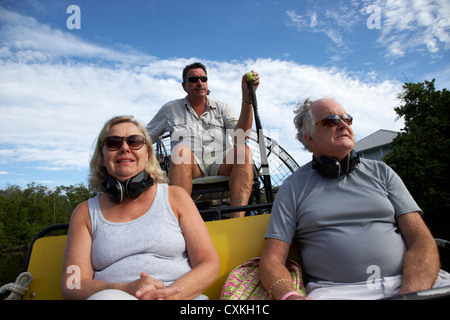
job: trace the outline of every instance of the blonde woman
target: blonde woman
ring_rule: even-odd
[[[71,219],[63,265],[62,294],[65,299],[208,299],[200,293],[217,278],[220,265],[219,259],[205,225],[195,205],[185,190],[180,187],[167,185],[165,176],[156,159],[148,133],[142,124],[131,117],[122,116],[113,118],[106,123],[99,135],[95,151],[90,164],[90,186],[100,194],[80,204],[74,211]]]

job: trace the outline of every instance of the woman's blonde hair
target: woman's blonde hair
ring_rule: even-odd
[[[90,163],[89,186],[93,191],[99,192],[103,192],[102,182],[106,180],[108,174],[106,168],[103,164],[103,157],[102,153],[103,141],[109,134],[111,127],[121,123],[132,123],[138,128],[145,140],[145,145],[147,148],[148,154],[148,158],[144,169],[149,176],[152,177],[155,183],[163,183],[167,182],[167,178],[165,172],[162,170],[154,152],[151,139],[146,129],[141,122],[135,120],[133,116],[116,116],[106,122],[98,137],[93,155]]]

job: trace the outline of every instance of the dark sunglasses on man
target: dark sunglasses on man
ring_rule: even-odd
[[[207,76],[201,76],[199,77],[197,76],[193,76],[188,78],[184,81],[186,82],[188,81],[192,83],[197,83],[199,79],[202,83],[207,82],[208,79]]]
[[[315,125],[321,124],[324,126],[328,127],[332,127],[338,125],[340,122],[340,120],[344,121],[347,125],[352,125],[353,117],[348,114],[345,114],[341,115],[332,115],[328,116],[321,120],[316,122]]]

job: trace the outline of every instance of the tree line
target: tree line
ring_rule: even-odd
[[[402,101],[401,105],[394,109],[399,118],[404,118],[405,126],[391,145],[392,151],[385,156],[383,160],[395,170],[402,179],[416,201],[423,211],[423,218],[435,238],[440,238],[450,241],[450,92],[446,89],[436,90],[435,79],[421,83],[405,83],[399,97]],[[442,268],[450,272],[450,249],[440,249]]]
[[[403,91],[399,96],[403,103],[394,109],[399,118],[404,118],[405,126],[391,144],[392,151],[382,159],[394,169],[401,178],[423,211],[423,218],[430,228],[434,236],[450,240],[450,93],[447,89],[435,90],[435,80],[419,83],[404,83]]]
[[[72,212],[77,205],[83,201],[89,199],[93,194],[87,187],[81,184],[68,186],[59,186],[53,189],[47,187],[33,182],[29,184],[23,189],[16,185],[12,185],[3,190],[0,190],[0,252],[22,247],[28,246],[35,235],[44,228],[53,224],[69,222]]]

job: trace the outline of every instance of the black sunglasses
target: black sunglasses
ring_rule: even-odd
[[[103,144],[111,151],[115,151],[121,148],[124,140],[125,140],[130,149],[135,150],[139,150],[145,143],[145,138],[139,135],[132,135],[127,137],[113,136],[109,136],[103,139]]]
[[[338,125],[340,122],[340,120],[342,120],[348,125],[352,125],[353,117],[348,114],[344,114],[342,115],[331,115],[315,123],[315,125],[322,123],[323,126],[330,127]]]
[[[200,82],[207,82],[208,79],[207,76],[203,76],[197,77],[199,76],[192,76],[194,77],[190,77],[185,80],[186,81],[188,81],[192,83],[197,83],[199,79],[200,80],[202,81]]]

